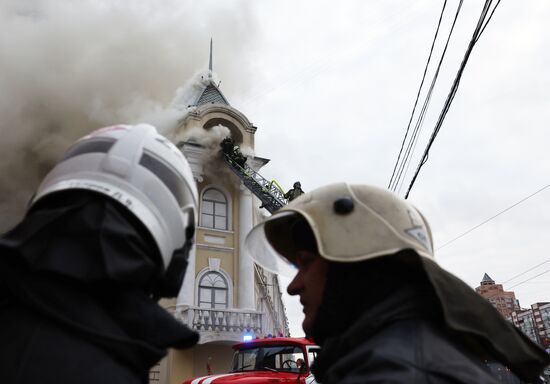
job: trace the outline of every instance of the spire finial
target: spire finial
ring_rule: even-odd
[[[211,38],[210,44],[210,48],[209,65],[209,75],[210,79],[212,77],[213,65],[212,54],[213,56],[213,39]]]

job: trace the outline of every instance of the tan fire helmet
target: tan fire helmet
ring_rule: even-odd
[[[387,190],[372,186],[338,183],[319,188],[302,195],[278,211],[268,219],[254,228],[246,239],[247,250],[256,262],[269,270],[291,277],[297,270],[292,267],[297,249],[292,229],[294,224],[303,217],[313,231],[320,256],[330,261],[346,263],[357,262],[385,255],[390,255],[402,250],[411,249],[422,256],[433,259],[433,245],[431,232],[428,223],[419,211],[406,201]]]

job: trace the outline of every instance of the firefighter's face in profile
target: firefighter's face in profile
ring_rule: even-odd
[[[298,251],[296,254],[295,263],[298,269],[298,272],[287,288],[287,292],[291,295],[298,295],[300,298],[300,302],[303,306],[303,310],[305,317],[302,326],[306,335],[311,335],[314,323],[319,307],[322,302],[328,268],[328,262],[317,254],[309,251]]]

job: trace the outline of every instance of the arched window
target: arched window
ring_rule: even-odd
[[[213,188],[208,188],[203,194],[201,212],[201,226],[209,228],[224,230],[228,230],[228,205],[226,196],[220,191]]]
[[[202,276],[199,282],[198,303],[200,308],[228,308],[228,285],[226,280],[221,273],[211,271]]]

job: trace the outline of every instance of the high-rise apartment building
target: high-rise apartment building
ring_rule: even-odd
[[[504,290],[501,284],[496,284],[494,280],[486,273],[485,273],[479,287],[475,288],[476,292],[478,293],[490,302],[505,318],[510,319],[512,312],[520,310],[520,306],[518,301],[515,296],[515,293],[511,291],[504,291]]]
[[[540,345],[539,333],[535,321],[535,319],[531,310],[532,309],[525,309],[523,310],[513,311],[511,314],[511,319],[514,325],[518,328],[535,343]]]
[[[541,303],[535,303],[531,305],[531,309],[538,334],[540,343],[545,349],[550,350],[550,302],[543,302]]]

